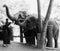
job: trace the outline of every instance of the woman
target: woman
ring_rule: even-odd
[[[4,26],[3,24],[3,45],[4,47],[8,45],[9,43],[10,45],[10,31],[8,25],[9,27],[10,23],[8,23],[8,19],[6,19],[6,22]]]

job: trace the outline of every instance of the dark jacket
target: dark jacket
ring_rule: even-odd
[[[10,31],[8,25],[9,27],[9,24],[5,24],[4,26],[3,24],[3,43],[6,44],[10,44]]]

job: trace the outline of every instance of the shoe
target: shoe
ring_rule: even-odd
[[[3,44],[3,47],[6,47],[6,44]]]

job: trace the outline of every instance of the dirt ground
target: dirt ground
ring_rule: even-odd
[[[23,44],[22,44],[18,42],[11,42],[11,44],[7,47],[2,47],[2,43],[3,44],[0,40],[0,51],[60,51],[60,48],[48,48],[48,47],[44,49],[42,49],[42,50],[34,46],[30,46]]]

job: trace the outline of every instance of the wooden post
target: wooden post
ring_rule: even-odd
[[[53,43],[52,45],[53,41],[52,40],[53,34],[52,30],[53,32],[53,25],[48,25],[48,30],[46,31],[48,31],[47,35],[48,37],[47,46],[49,47],[53,47]]]
[[[23,43],[23,36],[22,31],[22,27],[20,25],[20,42]]]

